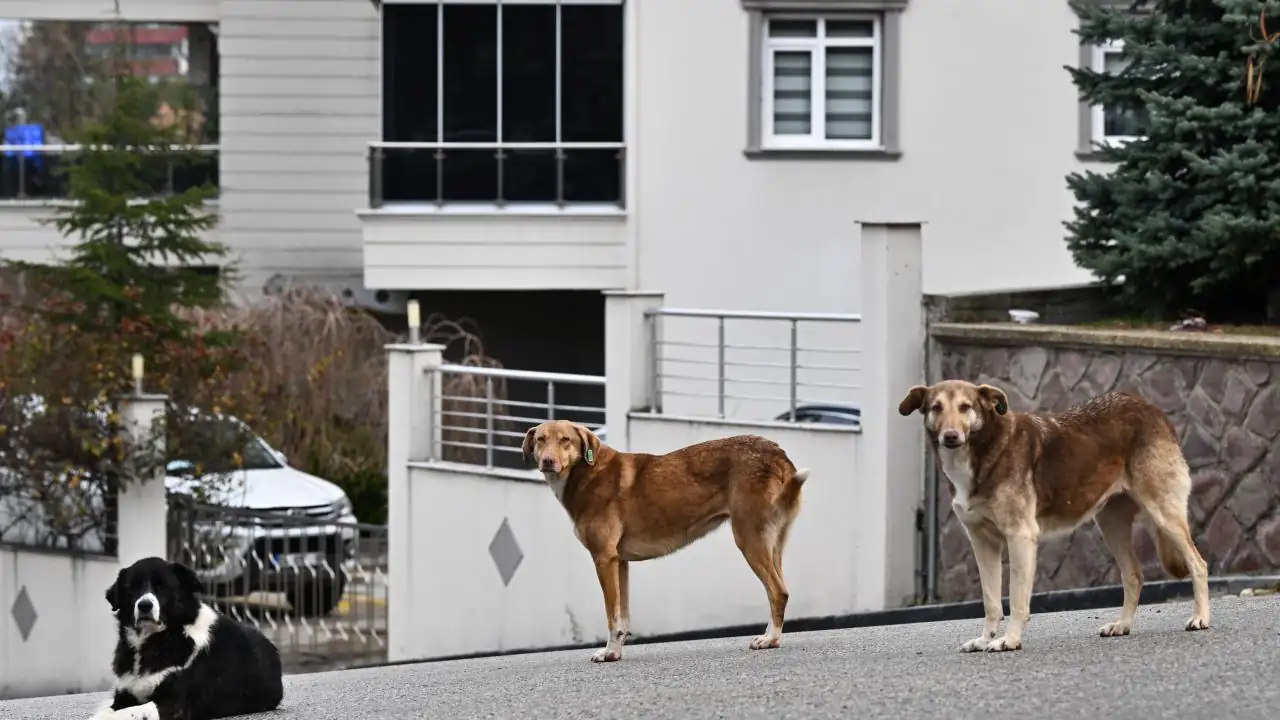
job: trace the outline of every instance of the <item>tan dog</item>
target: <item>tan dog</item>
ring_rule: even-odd
[[[607,645],[592,656],[593,662],[619,661],[625,637],[629,634],[629,562],[663,557],[701,538],[728,520],[739,548],[767,591],[771,614],[766,633],[751,641],[751,649],[779,648],[788,592],[782,576],[782,556],[789,529],[799,510],[801,488],[809,471],[797,470],[779,445],[763,437],[743,435],[697,443],[662,455],[617,452],[603,443],[584,425],[561,420],[541,424],[527,431],[523,444],[525,458],[534,461],[573,522],[576,535],[592,556],[603,593],[609,633]]]
[[[970,538],[980,575],[985,612],[983,635],[962,645],[963,652],[1017,650],[1029,615],[1038,541],[1043,537],[1068,533],[1093,518],[1118,565],[1124,589],[1123,605],[1119,619],[1100,628],[1103,637],[1129,635],[1144,578],[1131,542],[1133,521],[1142,512],[1149,518],[1162,567],[1175,578],[1193,577],[1194,614],[1186,624],[1187,631],[1208,628],[1210,620],[1207,568],[1192,539],[1186,516],[1191,477],[1175,433],[1164,412],[1139,396],[1118,392],[1107,393],[1054,417],[1009,411],[1006,394],[996,387],[949,379],[932,386],[913,386],[898,408],[902,416],[921,411],[928,437],[952,488],[953,509]],[[1003,637],[996,636],[1003,613],[1001,600],[1002,542],[1009,547],[1011,617]]]

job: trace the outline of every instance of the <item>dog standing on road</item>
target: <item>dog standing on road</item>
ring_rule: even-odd
[[[1118,566],[1123,585],[1123,605],[1119,619],[1100,628],[1102,637],[1129,635],[1136,612],[1144,576],[1131,542],[1133,523],[1140,513],[1149,518],[1160,562],[1173,578],[1192,577],[1195,610],[1185,626],[1188,631],[1208,628],[1210,621],[1207,568],[1192,539],[1186,514],[1192,480],[1176,434],[1163,411],[1141,397],[1123,392],[1110,392],[1055,416],[1010,412],[1005,392],[993,386],[949,379],[932,386],[912,386],[898,408],[902,416],[922,412],[927,436],[951,485],[954,511],[970,539],[979,572],[985,611],[983,635],[962,645],[963,652],[1018,650],[1029,615],[1038,541],[1043,537],[1066,534],[1093,518]],[[996,637],[1002,614],[1002,543],[1009,547],[1011,617],[1003,637]]]
[[[527,430],[522,449],[527,460],[534,462],[571,518],[577,537],[592,556],[603,593],[609,633],[606,646],[592,655],[594,663],[621,660],[622,647],[629,630],[629,562],[663,557],[701,538],[728,520],[738,547],[767,592],[771,614],[765,633],[751,641],[751,649],[779,648],[788,593],[782,574],[782,556],[789,529],[799,510],[801,489],[809,470],[797,470],[781,447],[762,436],[742,435],[698,443],[661,455],[619,452],[605,445],[586,426],[561,420],[544,423]]]

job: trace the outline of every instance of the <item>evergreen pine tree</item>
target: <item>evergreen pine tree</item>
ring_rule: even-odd
[[[208,237],[207,232],[216,225],[216,216],[204,203],[217,193],[208,183],[175,192],[173,179],[203,160],[191,147],[181,125],[156,122],[160,91],[145,81],[122,72],[114,76],[105,111],[100,118],[85,122],[70,139],[81,147],[68,155],[64,163],[69,203],[58,207],[50,221],[72,243],[67,259],[50,264],[10,262],[11,268],[51,289],[62,292],[83,309],[72,319],[86,331],[112,333],[129,321],[144,321],[154,330],[147,335],[156,343],[185,337],[189,325],[176,314],[179,308],[210,308],[223,302],[229,276],[226,271],[228,248]],[[208,272],[209,265],[223,268],[223,272]]]
[[[1066,222],[1068,246],[1077,263],[1108,285],[1124,280],[1116,289],[1131,308],[1159,316],[1196,308],[1219,320],[1254,320],[1269,304],[1273,319],[1280,320],[1280,130],[1280,60],[1264,62],[1277,48],[1276,38],[1264,39],[1259,20],[1265,10],[1275,30],[1280,30],[1280,3],[1275,0],[1138,0],[1127,8],[1076,0],[1072,6],[1080,17],[1079,40],[1086,45],[1121,40],[1130,63],[1113,76],[1085,68],[1067,68],[1084,101],[1122,110],[1136,111],[1144,137],[1123,145],[1100,148],[1101,157],[1115,168],[1069,174],[1066,182],[1078,202],[1073,219]],[[1261,84],[1257,98],[1249,97],[1250,74]]]

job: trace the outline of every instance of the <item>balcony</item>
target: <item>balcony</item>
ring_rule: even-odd
[[[67,198],[68,186],[65,171],[71,161],[70,156],[81,148],[75,145],[0,145],[0,202],[25,201],[32,204],[54,203]],[[154,188],[154,196],[172,195],[207,183],[217,186],[219,170],[218,145],[203,145],[190,148],[199,156],[199,160],[180,163],[170,162],[146,178],[148,186]]]
[[[609,289],[626,285],[626,155],[623,143],[603,142],[375,142],[369,145],[369,208],[359,213],[363,225],[365,286],[377,289]]]
[[[72,145],[0,145],[0,259],[46,262],[72,241],[59,234],[57,228],[47,222],[54,214],[54,206],[68,204],[68,180],[65,171],[79,147]],[[200,159],[160,166],[146,180],[153,197],[165,197],[208,183],[217,186],[219,181],[219,149],[217,144],[193,147]]]

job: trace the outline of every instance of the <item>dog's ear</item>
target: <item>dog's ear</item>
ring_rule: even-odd
[[[979,396],[984,403],[998,415],[1003,415],[1007,413],[1009,409],[1008,400],[1006,394],[998,388],[987,384],[979,385],[978,391]]]
[[[600,448],[600,440],[593,432],[584,425],[578,424],[574,424],[579,436],[581,453],[588,465],[594,465]]]
[[[170,565],[170,569],[177,580],[180,590],[184,593],[192,595],[200,595],[203,591],[203,586],[199,578],[193,570],[184,564],[173,561]]]
[[[535,435],[539,426],[534,426],[527,431],[522,444],[522,455],[527,464],[533,464],[534,460],[533,453],[534,455]]]
[[[924,412],[924,404],[927,398],[929,387],[924,385],[917,385],[910,388],[899,406],[899,413],[903,416],[907,416],[916,411]]]
[[[122,604],[120,597],[126,578],[126,569],[121,569],[118,574],[116,580],[111,586],[106,589],[105,596],[111,607],[113,613],[118,612]]]

